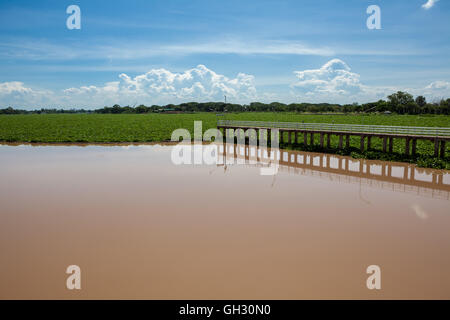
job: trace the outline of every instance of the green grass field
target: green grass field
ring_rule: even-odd
[[[193,121],[198,120],[203,121],[203,130],[216,127],[217,119],[273,121],[314,123],[359,124],[442,127],[450,127],[450,116],[418,115],[307,115],[292,113],[236,113],[218,117],[213,113],[196,113],[192,114],[60,114],[4,115],[0,116],[0,141],[7,142],[73,143],[78,142],[98,143],[115,142],[154,142],[170,140],[172,131],[179,128],[185,128],[193,132]],[[418,142],[418,156],[414,158],[402,156],[404,144],[400,139],[394,146],[394,154],[381,154],[381,140],[373,138],[371,150],[359,155],[359,140],[355,137],[352,141],[350,150],[337,150],[337,137],[332,138],[332,148],[319,150],[315,146],[313,151],[318,151],[349,154],[356,157],[362,157],[413,162],[423,166],[450,169],[449,145],[444,160],[433,159],[433,146],[431,142]],[[299,144],[292,146],[284,146],[299,149],[313,150],[309,148]]]

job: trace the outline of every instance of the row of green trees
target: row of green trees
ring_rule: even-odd
[[[150,106],[140,105],[136,107],[124,106],[116,105],[95,110],[75,109],[66,110],[62,109],[43,109],[31,111],[10,108],[0,109],[0,114],[42,113],[96,113],[111,114],[132,113],[136,114],[164,112],[274,112],[298,112],[321,113],[328,112],[361,113],[388,112],[400,114],[450,114],[450,98],[439,102],[427,103],[425,96],[418,96],[414,99],[412,95],[406,92],[399,91],[387,97],[387,100],[380,100],[376,102],[361,104],[354,103],[345,105],[322,103],[317,104],[307,103],[297,103],[287,104],[276,102],[268,103],[253,102],[247,105],[225,103],[221,102],[210,102],[202,103],[194,102],[182,103],[177,105],[171,104],[163,106],[154,105]]]

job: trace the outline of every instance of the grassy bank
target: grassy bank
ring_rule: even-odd
[[[236,113],[218,117],[213,113],[175,114],[61,114],[4,115],[0,116],[0,141],[7,142],[44,142],[48,143],[77,142],[150,142],[170,140],[172,131],[179,128],[185,128],[193,132],[193,121],[198,120],[203,121],[203,130],[215,127],[217,119],[273,121],[286,121],[319,123],[390,125],[409,126],[450,127],[450,116],[422,115],[305,115],[294,113],[269,113]],[[431,142],[418,142],[418,155],[414,157],[406,157],[402,155],[404,144],[401,140],[394,144],[394,154],[382,153],[380,139],[372,139],[372,149],[363,153],[359,152],[359,140],[355,137],[351,142],[351,148],[344,150],[337,150],[337,137],[332,137],[332,148],[319,150],[316,146],[312,149],[301,144],[286,147],[306,150],[348,154],[355,157],[412,162],[423,166],[450,169],[450,150],[448,145],[446,156],[443,160],[433,158],[433,146]]]

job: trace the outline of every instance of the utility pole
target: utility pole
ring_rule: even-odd
[[[224,95],[224,97],[225,105],[227,103],[226,99],[226,95]]]

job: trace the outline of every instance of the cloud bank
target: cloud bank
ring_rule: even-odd
[[[173,72],[163,68],[151,70],[143,74],[132,77],[123,73],[119,75],[117,81],[108,82],[101,86],[90,85],[69,88],[59,91],[32,88],[18,81],[0,83],[0,108],[11,106],[17,108],[32,109],[56,107],[71,108],[98,108],[115,104],[126,105],[143,104],[148,105],[157,104],[161,105],[194,101],[200,102],[213,101],[223,101],[225,95],[228,102],[235,103],[248,103],[254,101],[268,102],[277,101],[288,103],[296,102],[361,103],[384,99],[390,94],[399,90],[406,91],[414,95],[425,95],[429,101],[433,101],[450,97],[450,82],[441,80],[434,81],[421,88],[367,86],[361,82],[359,74],[351,70],[350,65],[339,59],[332,59],[317,69],[294,71],[295,79],[288,88],[289,93],[282,95],[271,91],[257,92],[254,76],[239,72],[233,79],[217,73],[203,65],[180,72]]]
[[[64,90],[65,98],[70,99],[74,98],[77,100],[94,101],[98,104],[104,104],[105,96],[112,103],[119,103],[132,104],[136,103],[155,104],[159,104],[176,103],[190,101],[223,101],[225,94],[229,100],[250,101],[256,98],[256,90],[254,86],[254,77],[243,73],[239,73],[236,78],[230,79],[223,75],[218,74],[203,65],[198,66],[180,73],[175,73],[165,69],[153,69],[146,73],[137,76],[133,78],[123,73],[119,75],[120,80],[116,82],[111,82],[102,87],[88,86],[77,88],[71,88]]]
[[[6,105],[32,107],[36,108],[43,104],[52,105],[58,105],[78,107],[100,107],[113,104],[131,105],[137,103],[150,104],[160,104],[177,103],[189,101],[223,101],[225,95],[229,101],[245,103],[257,99],[254,77],[240,72],[235,78],[230,78],[212,71],[202,64],[197,67],[178,73],[163,69],[153,69],[144,74],[139,75],[133,78],[123,73],[119,75],[119,81],[108,82],[103,86],[88,85],[76,88],[69,88],[59,92],[36,90],[27,87],[21,82],[10,82],[0,83],[0,104]]]

